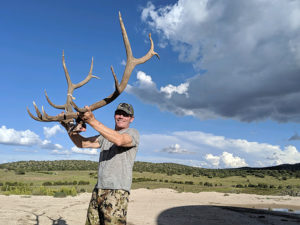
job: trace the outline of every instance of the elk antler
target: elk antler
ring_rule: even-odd
[[[132,53],[131,47],[127,34],[121,15],[120,11],[119,13],[119,17],[122,34],[125,47],[126,50],[127,60],[125,69],[120,85],[115,74],[113,67],[111,65],[111,70],[114,78],[115,84],[115,90],[112,94],[105,98],[89,106],[89,107],[92,111],[102,107],[112,102],[113,101],[123,92],[126,87],[132,72],[136,65],[144,63],[154,56],[155,54],[159,59],[159,55],[154,51],[154,46],[153,41],[151,37],[151,34],[149,34],[149,38],[151,43],[150,49],[146,55],[140,58],[135,58]],[[84,108],[79,108],[72,100],[71,103],[75,110],[79,112],[85,112],[88,110]]]
[[[130,44],[124,24],[120,12],[119,13],[119,17],[122,34],[123,39],[126,50],[127,60],[125,68],[122,79],[120,85],[113,68],[111,65],[111,70],[114,78],[115,84],[115,90],[112,94],[105,98],[93,104],[89,107],[92,111],[102,107],[112,102],[123,92],[127,85],[132,72],[136,65],[144,63],[155,55],[159,58],[159,56],[154,50],[154,46],[153,41],[149,33],[150,44],[151,43],[150,49],[146,55],[140,58],[136,58],[133,56]],[[35,103],[33,102],[36,111],[37,117],[31,114],[28,108],[27,109],[30,117],[38,121],[50,122],[55,121],[59,121],[70,122],[78,118],[78,113],[72,111],[72,106],[78,112],[84,113],[88,110],[84,108],[79,108],[73,101],[73,91],[87,83],[91,78],[99,78],[92,75],[93,59],[92,60],[90,71],[86,78],[78,84],[73,84],[70,79],[70,77],[65,64],[64,53],[63,54],[63,66],[68,85],[67,102],[63,105],[56,105],[51,102],[47,95],[46,90],[45,93],[46,97],[49,104],[55,108],[60,109],[65,109],[65,114],[61,114],[57,116],[50,116],[46,113],[42,107],[43,114],[39,111]]]
[[[68,86],[67,99],[66,103],[63,105],[57,105],[51,102],[48,96],[46,91],[45,90],[45,95],[47,100],[49,104],[55,108],[59,109],[63,109],[67,112],[65,114],[54,116],[49,116],[45,111],[43,107],[42,108],[42,114],[39,110],[34,101],[33,104],[36,111],[37,117],[32,115],[28,108],[27,106],[27,112],[29,113],[30,117],[38,121],[50,122],[66,120],[66,122],[70,122],[72,119],[77,117],[77,113],[73,111],[71,103],[73,98],[73,91],[78,88],[89,82],[91,78],[95,78],[100,79],[96,76],[92,75],[93,63],[93,57],[92,60],[91,65],[89,73],[86,78],[82,81],[74,85],[71,81],[70,76],[66,67],[64,52],[63,53],[62,58],[62,62]]]

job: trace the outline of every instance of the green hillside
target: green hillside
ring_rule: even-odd
[[[161,163],[135,162],[133,172],[133,181],[132,188],[147,188],[151,189],[160,188],[171,188],[180,192],[191,192],[214,191],[225,193],[246,193],[276,195],[283,195],[300,196],[300,175],[299,164],[289,165],[286,164],[273,167],[257,168],[249,168],[249,167],[230,169],[209,169],[194,167],[172,163]],[[81,192],[92,191],[97,181],[97,175],[98,163],[93,161],[79,160],[60,160],[58,161],[23,161],[0,164],[0,194],[52,195],[59,197],[70,195],[75,195]]]
[[[300,178],[300,163],[296,164],[285,164],[277,166],[272,167],[256,168],[247,167],[231,169],[206,169],[202,168],[183,165],[172,163],[159,163],[141,162],[137,161],[134,165],[134,172],[142,172],[163,173],[169,175],[191,175],[195,177],[203,176],[212,177],[219,177],[221,178],[233,176],[240,176],[244,177],[248,175],[253,175],[259,177],[269,176],[276,177],[291,177]],[[80,160],[57,160],[55,161],[23,161],[8,163],[0,164],[0,168],[22,172],[47,171],[54,171],[87,170],[94,170],[96,171],[98,167],[98,163],[94,161]]]

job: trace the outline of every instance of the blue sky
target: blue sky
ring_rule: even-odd
[[[132,73],[127,89],[116,101],[94,112],[97,119],[110,127],[114,127],[113,114],[118,102],[129,102],[134,106],[136,118],[132,126],[139,130],[142,139],[136,160],[155,162],[172,162],[208,168],[222,168],[248,166],[257,167],[300,162],[300,125],[300,5],[299,1],[263,0],[244,1],[208,0],[148,1],[138,0],[95,1],[11,1],[3,3],[0,9],[0,62],[1,85],[0,140],[0,163],[23,160],[85,159],[98,161],[99,150],[75,148],[64,130],[56,123],[44,123],[31,120],[26,111],[26,106],[33,112],[32,100],[40,107],[44,105],[47,114],[57,115],[60,111],[51,107],[44,97],[44,89],[55,104],[65,104],[67,88],[61,58],[64,49],[67,66],[73,83],[83,80],[88,73],[92,56],[94,60],[93,74],[99,76],[100,80],[93,79],[83,87],[74,91],[75,102],[80,106],[89,105],[113,93],[113,79],[110,70],[112,64],[120,81],[126,59],[118,18],[118,11],[121,12],[135,58],[143,56],[149,49],[148,32],[152,33],[155,49],[160,54],[160,60],[154,57],[143,65],[138,65]],[[96,135],[95,131],[88,129],[84,136]]]

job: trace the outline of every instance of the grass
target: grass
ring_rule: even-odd
[[[276,195],[286,194],[295,195],[300,194],[300,178],[277,179],[270,176],[266,176],[262,178],[255,176],[233,176],[224,178],[216,177],[209,178],[206,176],[199,176],[195,177],[191,175],[169,175],[161,173],[143,172],[133,172],[133,180],[132,189],[143,188],[153,189],[160,188],[170,188],[182,192],[192,192],[213,191],[225,193],[248,193],[253,194]],[[34,195],[49,195],[57,197],[64,197],[68,195],[73,196],[81,192],[91,192],[96,183],[95,171],[53,171],[25,172],[25,174],[20,174],[10,171],[4,169],[0,169],[0,193],[5,194]],[[71,183],[68,185],[53,185],[60,181]],[[7,185],[7,182],[18,182],[18,184],[12,185]],[[81,180],[89,184],[79,185]],[[255,187],[248,187],[249,184],[255,185]],[[44,185],[45,183],[51,183],[52,185]],[[70,184],[73,182],[75,185]]]

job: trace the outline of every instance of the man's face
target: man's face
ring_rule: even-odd
[[[114,119],[115,117],[115,130],[120,130],[124,129],[129,128],[130,124],[134,119],[135,118],[131,116],[125,112],[121,110],[117,110],[115,113]]]

